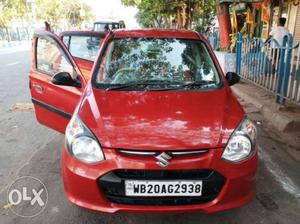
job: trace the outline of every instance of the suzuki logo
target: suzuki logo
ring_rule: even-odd
[[[155,163],[157,164],[161,167],[165,167],[169,165],[170,163],[170,161],[172,157],[166,153],[164,152],[162,153],[155,157],[155,158],[159,161]]]

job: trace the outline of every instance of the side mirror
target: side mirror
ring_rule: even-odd
[[[81,84],[79,80],[74,80],[71,75],[67,72],[58,72],[60,73],[56,73],[52,78],[52,83],[57,85],[72,86],[80,88],[81,86]]]
[[[228,82],[229,86],[231,86],[239,82],[240,81],[240,77],[237,73],[233,72],[229,72],[226,74],[226,78]]]

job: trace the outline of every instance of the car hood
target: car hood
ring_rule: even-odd
[[[244,116],[244,112],[228,87],[212,91],[161,91],[157,92],[153,91],[107,91],[99,89],[94,89],[88,86],[82,101],[78,114],[83,121],[97,137],[102,147],[113,148],[148,150],[173,150],[194,149],[223,147],[226,143],[231,134]]]

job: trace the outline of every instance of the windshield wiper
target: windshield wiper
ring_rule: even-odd
[[[183,89],[189,87],[204,87],[212,85],[216,85],[215,81],[202,81],[204,80],[185,83],[175,81],[161,80],[146,80],[148,81],[136,82],[131,82],[123,84],[115,84],[105,89],[106,91],[113,90],[117,90],[131,88],[136,87],[145,89],[151,91],[149,90],[156,91],[167,91],[172,90]],[[163,84],[164,88],[148,88],[149,86],[153,87],[154,86],[162,86]]]
[[[184,83],[177,84],[173,86],[168,86],[167,88],[155,89],[155,91],[165,91],[176,90],[185,89],[189,87],[193,87],[204,88],[212,85],[216,85],[215,81],[206,81],[200,80],[202,81],[196,81],[192,82]]]
[[[133,87],[137,87],[144,86],[145,84],[141,82],[142,83],[138,82],[133,82],[135,83],[118,84],[115,84],[104,89],[107,91],[114,90],[124,89]]]
[[[172,85],[179,86],[183,83],[179,82],[177,82],[165,80],[146,80],[148,81],[136,82],[131,82],[123,84],[115,84],[105,89],[106,91],[113,90],[117,90],[129,88],[135,87],[139,87],[146,88],[147,86],[151,86]],[[150,90],[152,89],[148,89],[146,90]],[[164,89],[160,89],[158,90],[162,90]]]
[[[202,81],[197,81],[185,83],[179,86],[179,88],[192,87],[204,87],[212,85],[216,85],[216,82],[215,81],[207,80],[200,80]]]

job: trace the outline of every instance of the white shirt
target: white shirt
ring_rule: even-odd
[[[271,36],[273,36],[273,38],[277,40],[280,45],[282,45],[284,36],[289,34],[289,30],[285,27],[279,26],[275,26],[277,27],[273,27],[271,32],[270,33]]]

